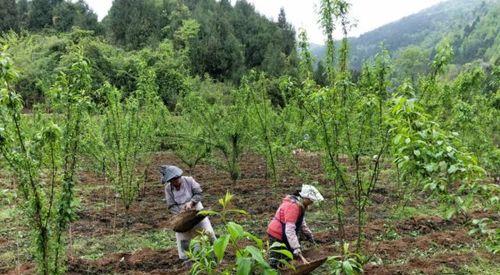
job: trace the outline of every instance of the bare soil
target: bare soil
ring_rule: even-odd
[[[369,218],[366,225],[364,255],[374,255],[382,260],[382,265],[370,264],[364,268],[367,274],[407,274],[417,272],[428,274],[435,274],[443,267],[459,270],[461,266],[474,260],[478,255],[471,252],[460,253],[451,251],[455,248],[474,243],[474,239],[467,234],[466,221],[462,216],[449,221],[436,217],[417,217],[397,222],[391,225],[399,237],[390,240],[381,238],[387,230],[386,207],[395,200],[389,187],[381,186],[375,190],[372,205],[369,209]],[[119,199],[106,182],[105,178],[93,172],[85,171],[80,174],[80,186],[83,191],[77,195],[82,197],[82,206],[78,212],[78,220],[71,224],[71,238],[93,238],[116,234],[125,228],[131,232],[141,233],[170,227],[171,216],[165,207],[163,186],[159,181],[159,166],[163,164],[174,164],[184,168],[179,159],[170,153],[157,153],[147,168],[146,182],[138,200],[127,213],[121,205]],[[184,171],[201,183],[205,192],[204,205],[209,208],[216,208],[217,199],[221,197],[228,191],[235,195],[235,207],[247,210],[251,215],[237,219],[244,224],[255,220],[262,225],[247,229],[264,238],[267,223],[280,203],[282,197],[300,187],[304,180],[296,171],[300,171],[312,180],[316,180],[327,187],[329,183],[324,177],[319,156],[301,152],[295,156],[296,167],[286,168],[288,172],[278,184],[273,185],[271,181],[265,177],[266,173],[263,159],[254,155],[245,155],[241,163],[242,178],[236,182],[232,181],[225,172],[208,165],[199,165],[192,171]],[[177,257],[177,249],[173,248],[160,250],[144,249],[123,253],[110,253],[97,260],[87,260],[69,251],[68,274],[183,274],[187,272]],[[340,239],[337,230],[321,230],[316,232],[316,238],[323,244],[306,253],[306,257],[311,260],[318,260],[338,253],[336,242]],[[34,274],[34,265],[29,261],[21,265],[0,269],[0,273],[17,274]],[[325,218],[309,220],[311,228],[333,228],[336,218],[326,213]],[[350,218],[346,229],[347,239],[355,240],[357,229]],[[431,257],[420,257],[416,251],[424,253],[434,248],[450,251]],[[0,240],[0,251],[12,249],[13,239],[2,236]],[[477,211],[471,214],[470,218],[489,217],[498,222],[498,214]],[[325,187],[325,198],[332,198],[331,192]],[[215,225],[218,220],[211,220]]]

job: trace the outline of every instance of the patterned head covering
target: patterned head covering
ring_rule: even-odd
[[[310,185],[303,185],[301,190],[300,195],[303,198],[307,198],[313,201],[314,202],[320,202],[324,200],[324,198],[322,195],[314,186]]]
[[[175,178],[182,176],[183,172],[180,168],[172,165],[163,165],[161,166],[160,167],[160,172],[162,175],[161,182],[164,184]]]

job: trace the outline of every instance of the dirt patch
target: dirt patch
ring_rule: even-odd
[[[418,272],[425,274],[442,274],[441,270],[445,267],[449,268],[457,272],[463,265],[473,261],[476,256],[472,253],[458,254],[460,253],[449,253],[440,255],[427,259],[418,258],[410,259],[408,263],[400,265],[389,265],[379,266],[367,265],[365,268],[365,274],[414,274]]]
[[[450,227],[454,225],[454,221],[444,220],[439,217],[415,217],[405,221],[397,225],[396,227],[398,231],[404,233],[417,232],[421,234],[427,234],[433,231],[438,230],[443,230]]]
[[[444,248],[450,248],[466,244],[473,242],[472,238],[467,233],[465,229],[460,229],[456,231],[436,232],[416,237],[404,237],[400,239],[384,241],[377,243],[371,242],[365,243],[365,250],[371,254],[374,254],[385,260],[396,260],[406,256],[410,256],[413,251],[417,249],[420,251],[424,252],[433,247]]]
[[[10,241],[4,238],[0,237],[0,246],[3,246],[5,245]]]
[[[249,216],[239,216],[236,220],[253,226],[248,230],[264,238],[267,222],[271,219],[284,196],[299,188],[307,180],[317,180],[323,185],[325,197],[332,198],[331,183],[324,178],[320,155],[303,152],[299,152],[295,155],[296,167],[283,176],[280,182],[273,184],[266,176],[265,160],[253,154],[244,154],[241,164],[242,178],[235,182],[228,177],[227,173],[205,164],[199,165],[190,172],[175,155],[170,153],[159,153],[154,155],[150,164],[146,168],[146,182],[137,200],[126,215],[120,201],[104,177],[87,171],[79,175],[82,188],[82,208],[77,212],[79,219],[70,225],[73,238],[101,238],[126,230],[130,232],[142,234],[164,228],[169,228],[172,217],[165,206],[163,185],[159,182],[159,166],[165,164],[176,164],[201,183],[205,193],[204,205],[208,208],[217,209],[217,200],[228,191],[235,195],[234,206],[249,212]],[[456,218],[449,221],[436,217],[418,217],[398,222],[390,227],[395,231],[397,239],[380,241],[380,237],[385,235],[389,225],[384,207],[394,202],[394,193],[388,185],[374,189],[373,203],[368,209],[370,218],[365,228],[365,240],[364,254],[374,254],[387,262],[400,262],[410,256],[414,249],[425,252],[435,247],[450,250],[457,246],[469,244],[474,242],[465,229],[466,220],[462,217]],[[186,272],[178,258],[176,248],[160,250],[143,249],[135,252],[110,254],[108,250],[100,260],[88,260],[75,256],[69,257],[69,274],[96,274],[107,273],[130,274],[182,274]],[[468,260],[469,254],[458,254],[458,258],[451,258],[456,254],[448,254],[432,260],[413,258],[403,265],[367,266],[368,274],[405,274],[413,270],[424,272],[437,270],[441,264],[451,267],[463,265],[459,260]],[[322,243],[322,248],[304,252],[310,261],[339,253],[335,244],[340,238],[337,231],[333,229],[336,224],[335,216],[321,214],[315,219],[308,218],[308,224],[314,228],[323,228],[324,232],[315,233],[315,237]],[[354,209],[347,201],[346,214],[346,239],[354,241],[358,233],[353,213]],[[497,221],[499,216],[494,213],[484,213],[479,211],[471,214],[471,218],[489,217]],[[21,272],[33,273],[34,267],[31,263],[18,267]],[[6,248],[12,240],[3,238],[0,242],[0,249]],[[330,209],[333,203],[327,200],[323,205],[324,209]],[[216,225],[220,224],[218,219],[212,218],[212,223]]]
[[[78,274],[89,274],[112,273],[133,273],[137,272],[141,273],[174,274],[184,273],[188,271],[183,268],[182,264],[177,256],[177,252],[175,249],[161,250],[144,249],[133,253],[122,253],[107,255],[103,259],[92,261],[79,258],[71,258],[69,264],[69,273]]]
[[[19,266],[14,269],[4,272],[8,275],[21,275],[36,274],[36,269],[34,264],[30,263],[26,263]]]

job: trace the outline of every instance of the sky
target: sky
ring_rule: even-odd
[[[349,34],[349,36],[356,36],[375,29],[386,24],[397,20],[443,1],[445,0],[349,0],[352,5],[350,16],[356,21],[356,25]],[[253,3],[257,11],[269,18],[276,20],[281,7],[284,7],[287,20],[294,26],[297,31],[301,28],[305,29],[308,35],[310,42],[318,44],[324,44],[324,37],[318,23],[318,18],[317,11],[320,0],[247,0],[248,2]],[[101,20],[107,13],[112,4],[112,0],[85,0],[89,5],[98,15]]]

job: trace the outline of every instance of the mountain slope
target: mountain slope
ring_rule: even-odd
[[[500,1],[496,0],[449,0],[397,21],[386,25],[355,38],[350,38],[351,52],[351,65],[353,69],[359,69],[364,61],[379,52],[382,44],[391,52],[395,53],[409,46],[416,46],[428,51],[432,52],[436,44],[447,36],[453,45],[456,57],[454,62],[461,64],[477,59],[483,59],[488,62],[495,63],[498,58],[500,21],[499,17]],[[324,48],[315,51],[320,59],[325,53]]]

